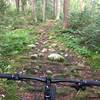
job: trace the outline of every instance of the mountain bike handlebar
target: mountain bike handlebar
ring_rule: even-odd
[[[22,80],[20,81],[28,80],[32,80],[39,81],[45,83],[45,89],[44,96],[44,100],[55,100],[55,92],[53,91],[56,91],[52,88],[51,84],[62,83],[67,83],[65,82],[70,83],[73,85],[68,85],[71,87],[76,89],[77,91],[81,89],[81,90],[85,90],[87,86],[88,87],[95,86],[99,86],[100,88],[100,80],[86,80],[72,79],[53,79],[49,77],[36,77],[24,75],[18,74],[0,74],[0,78],[5,78],[9,80]]]
[[[44,82],[46,81],[42,78],[37,77],[33,77],[29,76],[31,77],[25,75],[15,74],[0,74],[0,78],[5,78],[9,80],[23,80],[21,81],[26,80],[35,80],[43,82]]]
[[[65,82],[77,84],[83,84],[87,86],[100,86],[100,81],[98,80],[86,80],[72,79],[52,79],[50,78],[51,83],[58,83]],[[47,79],[46,78],[48,77],[36,77],[24,75],[18,74],[0,74],[0,78],[5,78],[9,80],[23,80],[21,81],[26,80],[34,80],[38,81],[43,82],[45,83]]]

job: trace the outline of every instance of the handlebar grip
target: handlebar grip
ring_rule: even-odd
[[[96,86],[100,86],[100,81],[97,80],[93,81],[95,80],[90,80],[86,82],[87,85]]]
[[[43,78],[33,77],[29,77],[24,75],[14,74],[0,74],[0,78],[5,78],[11,80],[35,80],[43,82],[45,82],[45,79]]]
[[[15,76],[11,74],[0,74],[0,78],[4,78],[11,79]]]

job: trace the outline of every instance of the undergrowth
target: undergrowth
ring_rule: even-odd
[[[0,73],[16,73],[16,72],[19,67],[23,67],[18,65],[22,65],[22,64],[17,65],[19,64],[17,63],[21,63],[17,61],[16,62],[16,58],[19,56],[23,56],[31,50],[31,48],[27,45],[34,44],[36,41],[37,35],[33,33],[34,34],[29,35],[31,34],[29,33],[33,31],[31,29],[25,30],[27,29],[15,29],[17,30],[8,31],[7,33],[3,34],[2,35],[1,41],[0,44]],[[0,80],[1,86],[4,87],[4,90],[3,90],[5,93],[7,100],[13,100],[14,97],[14,100],[20,100],[17,95],[16,92],[17,94],[17,84],[13,82],[10,81]]]
[[[76,38],[73,36],[67,33],[66,34],[60,33],[62,34],[57,34],[56,37],[57,40],[63,42],[66,46],[67,47],[71,48],[72,49],[77,53],[78,53],[83,56],[87,57],[91,55],[91,53],[85,46],[83,47],[79,45],[79,43],[80,39]]]
[[[83,38],[78,36],[71,34],[73,33],[70,33],[68,29],[67,31],[65,30],[59,30],[61,31],[56,31],[56,33],[54,37],[54,39],[56,39],[59,43],[59,41],[63,43],[64,43],[64,44],[66,47],[71,49],[76,53],[80,54],[80,55],[88,58],[89,60],[86,62],[91,65],[94,70],[99,69],[100,69],[100,55],[98,51],[95,51],[95,52],[90,49],[86,46],[82,45],[80,45],[80,43],[82,39]],[[71,31],[76,33],[76,31],[72,31],[74,30]]]

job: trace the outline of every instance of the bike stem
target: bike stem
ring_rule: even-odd
[[[51,78],[50,77],[46,77],[45,88],[44,96],[44,100],[51,100],[50,92],[51,86]]]

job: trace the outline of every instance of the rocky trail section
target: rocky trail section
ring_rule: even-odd
[[[41,25],[41,27],[37,28],[40,30],[37,30],[41,33],[36,44],[32,47],[32,51],[29,53],[31,60],[30,58],[29,63],[24,66],[24,69],[27,74],[31,74],[35,76],[45,76],[48,74],[49,74],[53,77],[59,77],[64,78],[62,77],[69,78],[88,79],[92,79],[93,75],[89,65],[86,64],[86,58],[80,56],[75,54],[74,52],[69,49],[64,47],[63,43],[59,43],[55,40],[53,39],[51,31],[54,25],[54,22],[50,21],[48,23]],[[80,99],[87,100],[99,100],[98,97],[99,96],[97,93],[96,89],[88,89],[87,92],[82,92],[76,93],[78,92],[68,87],[66,87],[66,84],[61,84],[63,85],[57,85],[57,100],[82,100]],[[43,100],[43,94],[40,94],[42,93],[38,91],[37,93],[35,90],[35,93],[31,92],[25,92],[23,95],[23,99],[21,100]],[[44,85],[37,82],[31,84],[33,85],[31,86],[35,87],[35,89],[40,90],[41,90],[41,86],[42,88],[43,86]],[[38,86],[39,88],[36,88]],[[94,96],[92,95],[93,93],[94,95]]]

